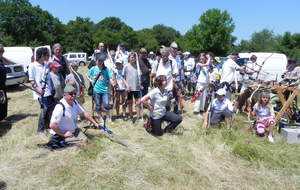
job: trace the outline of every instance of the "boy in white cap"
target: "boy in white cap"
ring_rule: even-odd
[[[233,107],[232,103],[229,99],[225,97],[226,93],[226,91],[222,88],[223,89],[219,89],[216,93],[216,98],[212,101],[207,110],[203,124],[203,127],[206,128],[211,124],[212,125],[220,124],[221,120],[225,119],[227,127],[229,130],[231,127],[232,121]]]

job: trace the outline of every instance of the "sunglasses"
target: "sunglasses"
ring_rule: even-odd
[[[69,96],[76,96],[76,92],[72,92],[67,94],[71,95]]]

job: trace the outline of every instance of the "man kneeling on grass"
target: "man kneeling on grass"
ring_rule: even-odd
[[[67,85],[64,89],[64,93],[63,97],[55,107],[52,115],[50,123],[50,127],[56,134],[52,136],[50,143],[63,142],[67,142],[86,141],[87,137],[77,128],[77,115],[82,115],[96,126],[100,126],[80,105],[75,99],[76,97],[76,89],[71,85]]]
[[[232,104],[230,100],[225,97],[226,93],[227,92],[223,89],[219,89],[216,93],[216,98],[212,101],[207,110],[203,124],[203,128],[208,128],[209,124],[214,125],[218,124],[223,120],[225,119],[227,128],[230,129],[232,124],[233,105]]]

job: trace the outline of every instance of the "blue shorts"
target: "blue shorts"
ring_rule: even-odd
[[[108,111],[109,109],[109,94],[107,93],[95,93],[95,91],[93,97],[96,104],[95,110],[96,112],[103,111]]]

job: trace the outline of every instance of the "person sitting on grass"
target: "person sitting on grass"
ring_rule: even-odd
[[[253,106],[253,110],[251,110],[251,107],[248,107],[248,111],[250,111],[251,115],[251,116],[256,118],[255,121],[254,129],[255,129],[257,134],[262,135],[265,133],[265,128],[269,128],[269,133],[268,138],[269,142],[273,143],[274,142],[273,135],[273,129],[276,123],[275,120],[275,116],[273,108],[270,102],[270,97],[269,93],[265,92],[262,92],[259,97],[259,101]]]
[[[222,89],[219,89],[216,93],[216,98],[214,99],[213,100],[209,106],[205,115],[204,121],[203,124],[203,128],[208,128],[209,125],[214,125],[218,124],[223,120],[225,119],[226,125],[228,129],[231,129],[232,123],[233,107],[232,103],[229,99],[225,97],[226,93],[226,90]]]
[[[152,129],[152,130],[149,131],[155,135],[159,136],[163,135],[163,132],[172,132],[182,121],[182,117],[178,114],[173,113],[175,112],[170,112],[166,110],[166,106],[170,97],[168,91],[165,89],[168,83],[167,84],[167,79],[165,75],[161,75],[157,77],[156,76],[154,83],[154,84],[156,88],[153,89],[141,99],[138,104],[143,104],[147,107],[150,112],[151,125]],[[171,122],[165,127],[163,131],[161,127],[163,121]],[[149,99],[151,103],[148,102]]]
[[[60,101],[55,107],[52,114],[50,122],[50,128],[56,133],[51,138],[52,145],[62,141],[64,142],[77,141],[86,141],[87,137],[77,128],[77,115],[83,116],[88,120],[93,123],[94,126],[100,126],[80,105],[75,99],[76,97],[76,89],[71,85],[67,85],[64,89],[64,93],[63,97]]]

